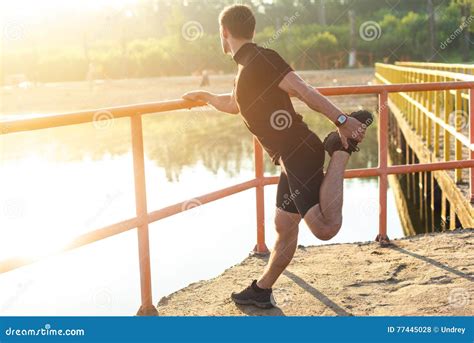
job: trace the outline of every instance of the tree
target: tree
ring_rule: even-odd
[[[427,61],[431,61],[435,59],[436,53],[435,43],[436,41],[436,26],[435,15],[434,11],[433,0],[427,0],[427,6],[429,21],[429,27],[430,49],[430,56]]]
[[[470,43],[471,45],[470,36],[470,25],[472,20],[471,14],[471,10],[474,0],[457,0],[456,3],[458,4],[461,14],[461,23],[460,28],[462,28],[463,35],[461,42],[462,58],[464,62],[469,61],[470,57]]]

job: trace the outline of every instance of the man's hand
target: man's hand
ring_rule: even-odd
[[[183,99],[193,101],[202,101],[212,106],[219,111],[226,112],[226,113],[235,114],[239,113],[239,109],[234,96],[233,93],[225,94],[215,94],[205,91],[197,90],[199,91],[193,91],[186,93],[182,96]]]
[[[205,91],[197,90],[199,91],[193,91],[185,93],[182,97],[184,100],[195,101],[202,101],[208,103],[210,99],[211,94],[209,92]]]
[[[357,141],[357,142],[361,142],[365,134],[366,126],[358,120],[352,117],[348,116],[346,121],[343,125],[338,128],[338,131],[344,148],[348,148],[348,144],[347,140],[351,138]]]

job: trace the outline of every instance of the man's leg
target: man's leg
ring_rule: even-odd
[[[269,261],[264,272],[257,282],[257,286],[261,288],[271,288],[281,274],[291,261],[294,255],[297,245],[298,229],[298,225],[301,220],[300,214],[287,212],[277,207],[275,217],[275,223],[277,235],[277,239],[274,248],[271,253]]]
[[[344,173],[350,154],[344,151],[335,151],[332,156],[320,190],[319,204],[311,207],[305,215],[304,219],[308,226],[316,237],[322,240],[329,240],[337,234],[342,224],[343,187]]]
[[[236,304],[245,305],[254,305],[261,308],[271,308],[275,305],[272,300],[272,286],[290,262],[295,252],[297,244],[298,227],[301,217],[299,214],[291,213],[278,208],[276,209],[275,221],[277,234],[277,239],[276,243],[264,272],[258,280],[254,280],[251,285],[240,292],[233,292],[231,298]]]
[[[355,139],[348,138],[349,148],[344,149],[338,132],[336,131],[330,133],[324,141],[324,148],[332,156],[330,161],[329,166],[320,188],[319,197],[319,203],[308,210],[304,216],[305,221],[315,236],[323,240],[328,240],[335,236],[340,229],[342,222],[343,188],[344,172],[350,155],[347,151],[355,152],[360,150],[357,145],[364,137],[365,133],[365,129],[373,123],[373,115],[369,112],[365,110],[361,110],[352,113],[349,115],[362,123],[361,131],[357,142]]]

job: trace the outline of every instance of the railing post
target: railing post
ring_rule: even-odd
[[[472,150],[474,143],[474,88],[470,88],[472,89],[469,89],[469,125],[470,145],[471,143],[470,152],[470,159],[474,159],[474,151]],[[474,168],[470,168],[470,197],[471,203],[474,203]]]
[[[254,136],[253,140],[254,144],[254,154],[255,176],[258,181],[258,185],[256,187],[256,209],[257,231],[257,243],[254,248],[253,253],[258,254],[265,255],[269,253],[269,251],[265,243],[265,227],[264,204],[264,189],[263,182],[264,172],[263,149],[258,141]]]
[[[147,210],[146,187],[145,178],[144,155],[143,141],[142,122],[141,115],[133,115],[131,118],[131,127],[132,149],[134,169],[135,192],[136,214],[141,224],[137,228],[138,240],[139,262],[141,290],[141,306],[136,315],[147,316],[158,315],[157,309],[153,304],[152,297],[149,240]]]
[[[440,155],[440,148],[439,144],[440,132],[440,128],[439,124],[436,123],[434,127],[434,151],[435,157],[439,157]],[[436,117],[440,119],[440,111],[441,105],[440,107],[441,100],[442,100],[440,95],[443,94],[439,91],[435,91],[434,94],[435,105],[434,103],[435,108],[434,112]],[[439,76],[435,76],[434,82],[439,82],[440,78]]]
[[[449,123],[450,115],[452,111],[451,106],[451,97],[450,90],[448,89],[444,91],[444,121],[445,123]],[[444,161],[450,161],[450,152],[451,154],[450,145],[450,134],[445,128],[443,132],[444,133],[443,138],[444,136]],[[445,81],[446,83],[448,80],[446,76]]]
[[[379,154],[378,158],[379,162],[379,170],[380,172],[379,179],[379,232],[375,240],[382,244],[386,244],[390,241],[387,235],[387,200],[388,178],[387,174],[388,156],[388,117],[389,113],[388,104],[388,93],[385,91],[379,94],[379,121],[378,125],[379,147]]]
[[[455,101],[454,106],[455,104],[454,119],[454,124],[456,132],[461,132],[462,128],[462,120],[458,120],[460,115],[462,119],[463,110],[462,105],[462,95],[461,90],[455,90]],[[455,160],[462,160],[462,145],[461,140],[455,139]],[[462,182],[462,169],[455,169],[455,182],[457,183]]]

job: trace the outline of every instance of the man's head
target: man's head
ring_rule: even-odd
[[[256,20],[250,8],[244,5],[232,5],[222,10],[219,17],[221,43],[223,51],[227,54],[231,52],[229,42],[233,40],[252,40],[255,32],[255,28]]]

